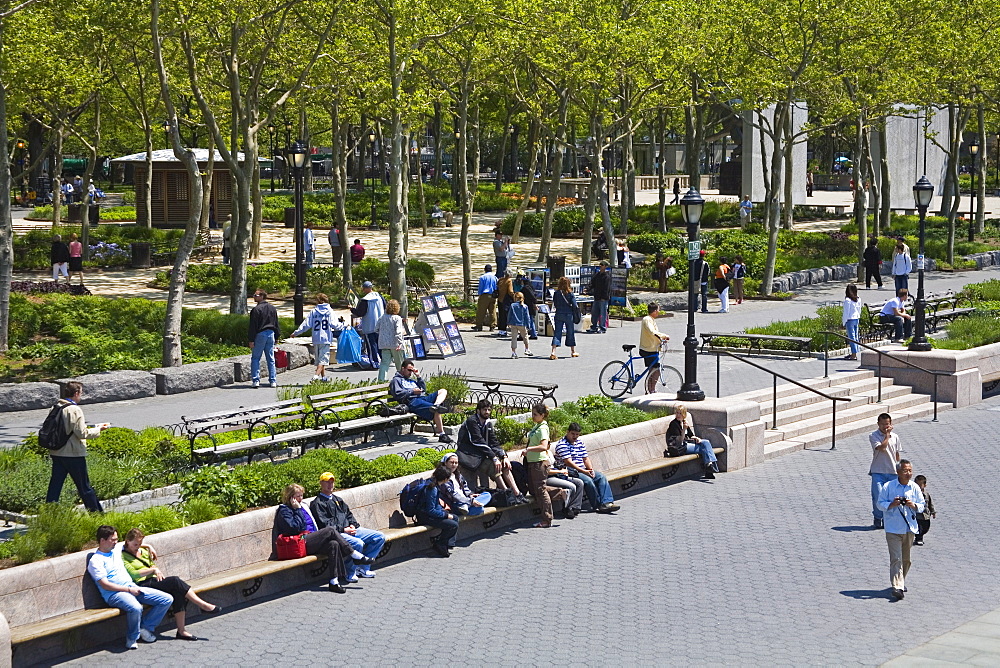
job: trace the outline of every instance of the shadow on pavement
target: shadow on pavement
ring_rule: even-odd
[[[835,526],[830,528],[835,531],[846,532],[873,531],[881,531],[881,529],[875,529],[873,525],[869,524],[870,525],[850,526]]]
[[[869,600],[882,599],[894,601],[888,588],[881,590],[847,590],[839,592],[843,595],[860,600]]]

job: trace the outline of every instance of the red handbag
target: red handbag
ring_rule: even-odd
[[[287,368],[289,365],[289,355],[287,351],[279,349],[275,349],[275,364],[276,368]]]
[[[306,546],[303,533],[298,535],[290,536],[280,535],[276,540],[276,548],[278,560],[288,560],[306,557]]]

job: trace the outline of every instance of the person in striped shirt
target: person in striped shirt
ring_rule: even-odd
[[[619,510],[620,506],[615,504],[610,485],[603,474],[594,470],[586,447],[580,438],[582,429],[578,423],[573,422],[568,425],[565,436],[555,445],[555,461],[554,468],[559,469],[566,469],[570,476],[579,478],[584,484],[584,491],[592,508],[598,512],[606,514]]]

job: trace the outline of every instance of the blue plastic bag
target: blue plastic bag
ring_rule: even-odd
[[[348,327],[339,335],[336,356],[336,362],[344,364],[351,364],[360,362],[362,358],[362,340],[360,336],[353,327]]]

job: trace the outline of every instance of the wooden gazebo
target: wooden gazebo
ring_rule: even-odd
[[[151,220],[154,227],[185,227],[190,214],[189,183],[187,173],[183,165],[174,155],[171,149],[153,151],[152,156]],[[214,157],[212,185],[210,205],[214,207],[214,217],[219,226],[231,219],[233,194],[232,177],[217,150]],[[115,158],[112,162],[133,164],[137,215],[140,220],[144,218],[146,201],[145,192],[147,163],[145,152]],[[203,171],[207,169],[209,153],[207,149],[191,149]],[[239,153],[238,160],[243,161],[243,154]]]

